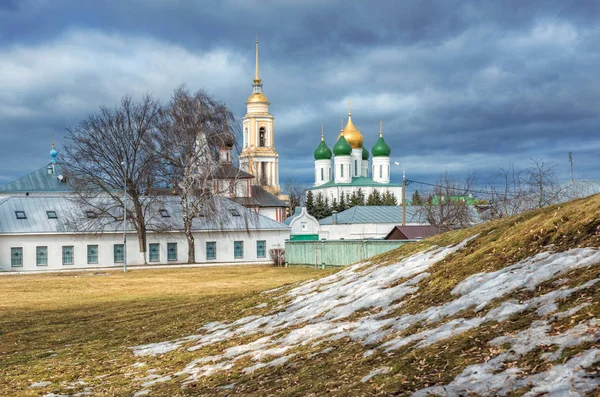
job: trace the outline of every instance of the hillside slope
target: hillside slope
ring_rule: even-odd
[[[600,200],[598,196],[447,234],[406,246],[320,279],[264,293],[264,303],[240,315],[236,321],[201,324],[197,333],[180,339],[133,347],[131,352],[138,357],[139,365],[133,371],[139,395],[372,395],[456,396],[469,394],[490,395],[584,395],[600,388],[600,326],[600,293]],[[184,362],[178,370],[161,370],[166,362]]]

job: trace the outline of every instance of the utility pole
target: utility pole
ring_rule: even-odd
[[[124,176],[123,180],[124,184],[123,199],[123,258],[124,264],[123,271],[127,273],[127,259],[126,236],[126,229],[127,207],[127,194],[126,177],[125,162],[122,162],[121,164],[123,168],[123,172]]]
[[[406,177],[404,167],[403,168],[402,191],[402,226],[406,225],[405,221],[406,219]]]
[[[571,183],[574,183],[574,175],[573,158],[573,153],[571,152],[569,152],[569,158],[571,170]]]

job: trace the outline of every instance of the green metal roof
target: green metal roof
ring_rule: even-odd
[[[314,156],[315,160],[328,160],[332,158],[332,152],[323,139],[322,139],[319,145],[315,150],[314,152]]]
[[[21,178],[0,187],[0,193],[49,193],[65,193],[72,192],[71,187],[67,183],[59,181],[58,176],[62,174],[62,168],[61,163],[49,163],[49,164]],[[48,173],[48,167],[53,167],[53,173]]]
[[[391,148],[389,146],[385,141],[381,135],[371,150],[373,157],[389,157],[391,152]]]
[[[371,179],[366,177],[353,177],[352,182],[348,183],[335,183],[333,180],[317,187],[312,187],[307,190],[317,190],[322,188],[331,187],[341,186],[348,187],[354,186],[359,187],[400,187],[400,184],[384,183],[379,183],[375,182]]]
[[[350,144],[348,143],[343,135],[341,135],[339,139],[333,148],[333,151],[336,156],[341,155],[350,155],[352,152],[352,148]]]
[[[319,239],[319,235],[317,234],[309,234],[303,235],[297,234],[299,235],[291,235],[290,240],[291,241],[318,241]]]

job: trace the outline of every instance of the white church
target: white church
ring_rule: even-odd
[[[382,195],[389,191],[395,196],[400,206],[402,194],[402,185],[390,183],[391,163],[390,159],[391,149],[383,138],[382,123],[380,123],[379,137],[371,150],[372,159],[369,165],[369,151],[365,148],[363,134],[353,125],[352,114],[349,107],[347,124],[341,131],[332,151],[327,145],[322,131],[320,143],[314,152],[315,166],[315,181],[313,187],[309,189],[315,197],[320,194],[331,203],[335,199],[338,203],[343,196],[347,202],[354,192],[360,191],[366,199],[374,190]]]

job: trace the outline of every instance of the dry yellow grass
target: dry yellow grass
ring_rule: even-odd
[[[227,319],[254,308],[261,297],[257,292],[325,274],[325,272],[302,268],[276,268],[265,266],[218,267],[142,270],[132,270],[125,274],[120,271],[110,271],[1,276],[0,304],[0,396],[37,396],[62,390],[71,383],[83,379],[94,391],[94,395],[130,395],[132,391],[122,375],[135,360],[126,347],[188,335],[206,321]],[[42,381],[53,382],[49,386],[31,389],[30,384]],[[83,390],[84,385],[75,386],[74,392]]]

